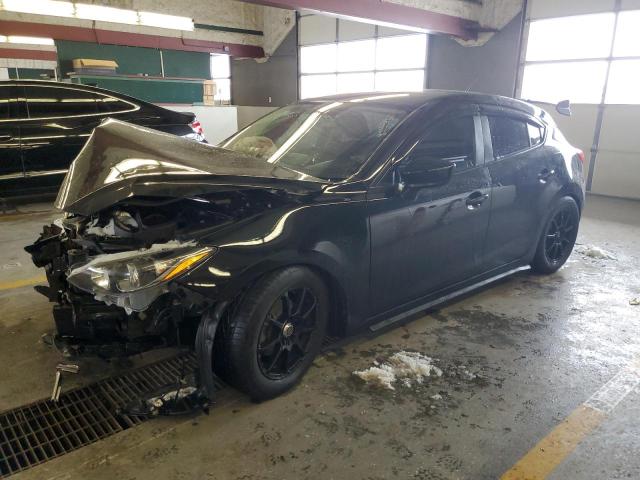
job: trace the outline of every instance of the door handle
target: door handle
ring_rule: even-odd
[[[541,183],[546,183],[546,182],[549,178],[555,174],[555,170],[553,169],[550,170],[546,168],[545,168],[538,174],[538,178]]]
[[[472,210],[478,208],[483,202],[489,198],[489,194],[483,193],[479,191],[475,191],[468,196],[465,201],[468,209]]]

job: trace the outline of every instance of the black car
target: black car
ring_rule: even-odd
[[[215,148],[111,120],[97,128],[65,178],[56,202],[65,215],[28,248],[37,266],[45,266],[50,287],[38,287],[55,304],[56,342],[68,354],[124,355],[163,345],[190,344],[196,351],[202,385],[213,394],[213,371],[256,399],[270,398],[289,389],[304,375],[326,336],[345,336],[365,328],[377,329],[529,265],[534,272],[553,273],[561,267],[572,252],[584,201],[583,154],[566,141],[548,113],[528,103],[496,96],[431,90],[423,93],[355,95],[305,101],[273,111]]]
[[[50,192],[55,193],[70,165],[96,126],[109,117],[200,141],[204,141],[203,130],[193,114],[175,112],[120,94],[106,90],[87,86],[49,81],[15,81],[0,81],[0,197],[37,194]]]

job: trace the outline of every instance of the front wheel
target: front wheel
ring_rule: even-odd
[[[308,268],[300,267],[289,267],[266,276],[256,283],[242,299],[225,329],[224,345],[226,365],[225,374],[226,380],[255,400],[265,400],[281,394],[293,387],[304,375],[321,348],[328,320],[329,302],[329,293],[322,279]]]
[[[556,272],[568,259],[574,246],[577,236],[580,217],[580,211],[574,199],[570,197],[562,197],[555,205],[543,229],[531,267],[533,272],[547,274]]]

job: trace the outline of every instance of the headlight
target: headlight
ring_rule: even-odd
[[[67,278],[69,283],[80,289],[94,294],[96,298],[134,310],[143,309],[164,291],[167,282],[192,269],[214,253],[214,249],[207,247],[202,248],[166,246],[152,246],[149,250],[100,255],[84,265],[72,269]]]

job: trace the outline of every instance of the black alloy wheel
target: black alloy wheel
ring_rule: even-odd
[[[531,264],[532,270],[537,273],[549,274],[558,270],[568,259],[574,246],[577,236],[580,218],[580,212],[576,201],[570,197],[562,197],[557,201],[552,210],[543,229],[541,237],[538,242],[534,258]]]
[[[269,399],[284,393],[300,381],[321,349],[329,318],[331,293],[322,278],[311,269],[301,266],[292,266],[267,274],[253,285],[239,300],[237,305],[219,330],[221,336],[216,335],[216,357],[213,365],[216,372],[225,380],[257,401]]]
[[[264,320],[261,330],[257,349],[258,363],[263,374],[269,379],[280,379],[293,373],[308,353],[312,334],[316,327],[316,309],[318,301],[309,288],[298,288],[285,291],[272,305]]]

